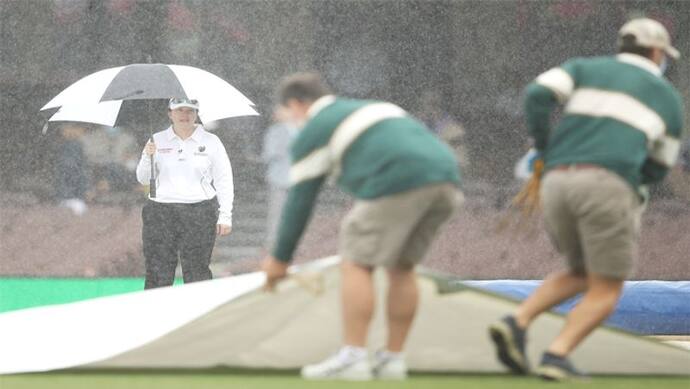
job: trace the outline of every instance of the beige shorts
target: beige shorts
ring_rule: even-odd
[[[548,172],[544,178],[541,187],[541,193],[546,229],[559,252],[565,255],[571,270],[579,274],[592,273],[615,279],[626,279],[632,271],[637,254],[637,240],[639,232],[642,209],[638,195],[633,190],[623,179],[616,174],[605,169],[590,168],[586,169],[553,170]]]
[[[339,250],[342,258],[353,261],[364,266],[382,266],[390,268],[412,268],[423,259],[440,228],[453,214],[463,202],[462,193],[452,184],[444,183],[436,185],[427,186],[400,193],[371,200],[358,200],[341,225]]]

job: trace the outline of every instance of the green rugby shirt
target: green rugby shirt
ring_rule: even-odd
[[[525,108],[529,131],[535,140],[535,146],[544,156],[546,171],[556,166],[581,163],[596,164],[619,174],[638,192],[643,193],[643,185],[661,181],[678,158],[683,122],[683,109],[680,95],[668,81],[663,78],[657,65],[642,56],[624,53],[616,56],[573,59],[542,74],[528,87]],[[550,130],[550,114],[559,103],[564,105],[562,117],[554,131]]]
[[[401,108],[389,103],[375,101],[357,100],[324,96],[311,106],[308,114],[310,118],[293,143],[291,152],[292,162],[290,173],[291,186],[283,209],[276,245],[273,251],[274,257],[285,262],[290,261],[297,244],[309,220],[319,190],[327,177],[337,182],[339,187],[357,199],[373,199],[436,183],[448,182],[460,185],[460,175],[457,162],[451,149],[430,132],[423,124],[411,117]]]

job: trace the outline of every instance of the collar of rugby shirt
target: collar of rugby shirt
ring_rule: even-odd
[[[618,61],[630,64],[641,68],[657,76],[661,77],[662,73],[660,68],[657,64],[650,60],[642,56],[634,54],[628,53],[621,53],[616,56]]]
[[[194,132],[192,133],[188,139],[193,139],[195,142],[200,143],[201,137],[204,131],[203,126],[198,124],[195,128]],[[182,140],[174,131],[172,127],[172,125],[165,130],[168,140],[172,140],[176,138]]]
[[[307,111],[307,117],[310,119],[317,115],[322,109],[331,104],[337,99],[334,95],[325,95],[314,101]]]

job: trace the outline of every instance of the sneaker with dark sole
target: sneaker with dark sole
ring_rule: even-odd
[[[525,352],[526,338],[526,330],[519,328],[513,316],[506,316],[499,321],[493,324],[489,328],[489,334],[495,346],[498,359],[505,366],[514,374],[523,375],[529,373],[529,363]]]
[[[536,371],[537,375],[546,380],[551,381],[570,381],[574,380],[579,381],[588,380],[589,377],[584,373],[576,369],[568,359],[545,351],[540,364]]]

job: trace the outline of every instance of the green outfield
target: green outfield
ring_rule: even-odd
[[[143,290],[144,278],[16,278],[0,278],[0,313],[20,309],[33,307],[67,303],[101,297]],[[175,284],[181,284],[183,280],[177,279]]]
[[[669,389],[687,389],[690,385],[690,378],[668,377],[596,377],[586,383],[570,383],[554,384],[531,377],[513,377],[502,375],[415,375],[404,382],[377,381],[367,382],[303,381],[294,373],[269,373],[203,372],[197,373],[161,372],[109,373],[105,372],[91,373],[63,373],[19,375],[0,377],[0,388],[5,389],[41,388],[60,389],[96,388],[119,389],[148,389],[156,387],[171,389],[203,388],[208,389],[220,388],[247,389],[266,389],[270,388],[293,389],[383,388],[448,389],[500,389],[565,388],[640,389],[660,388]]]

